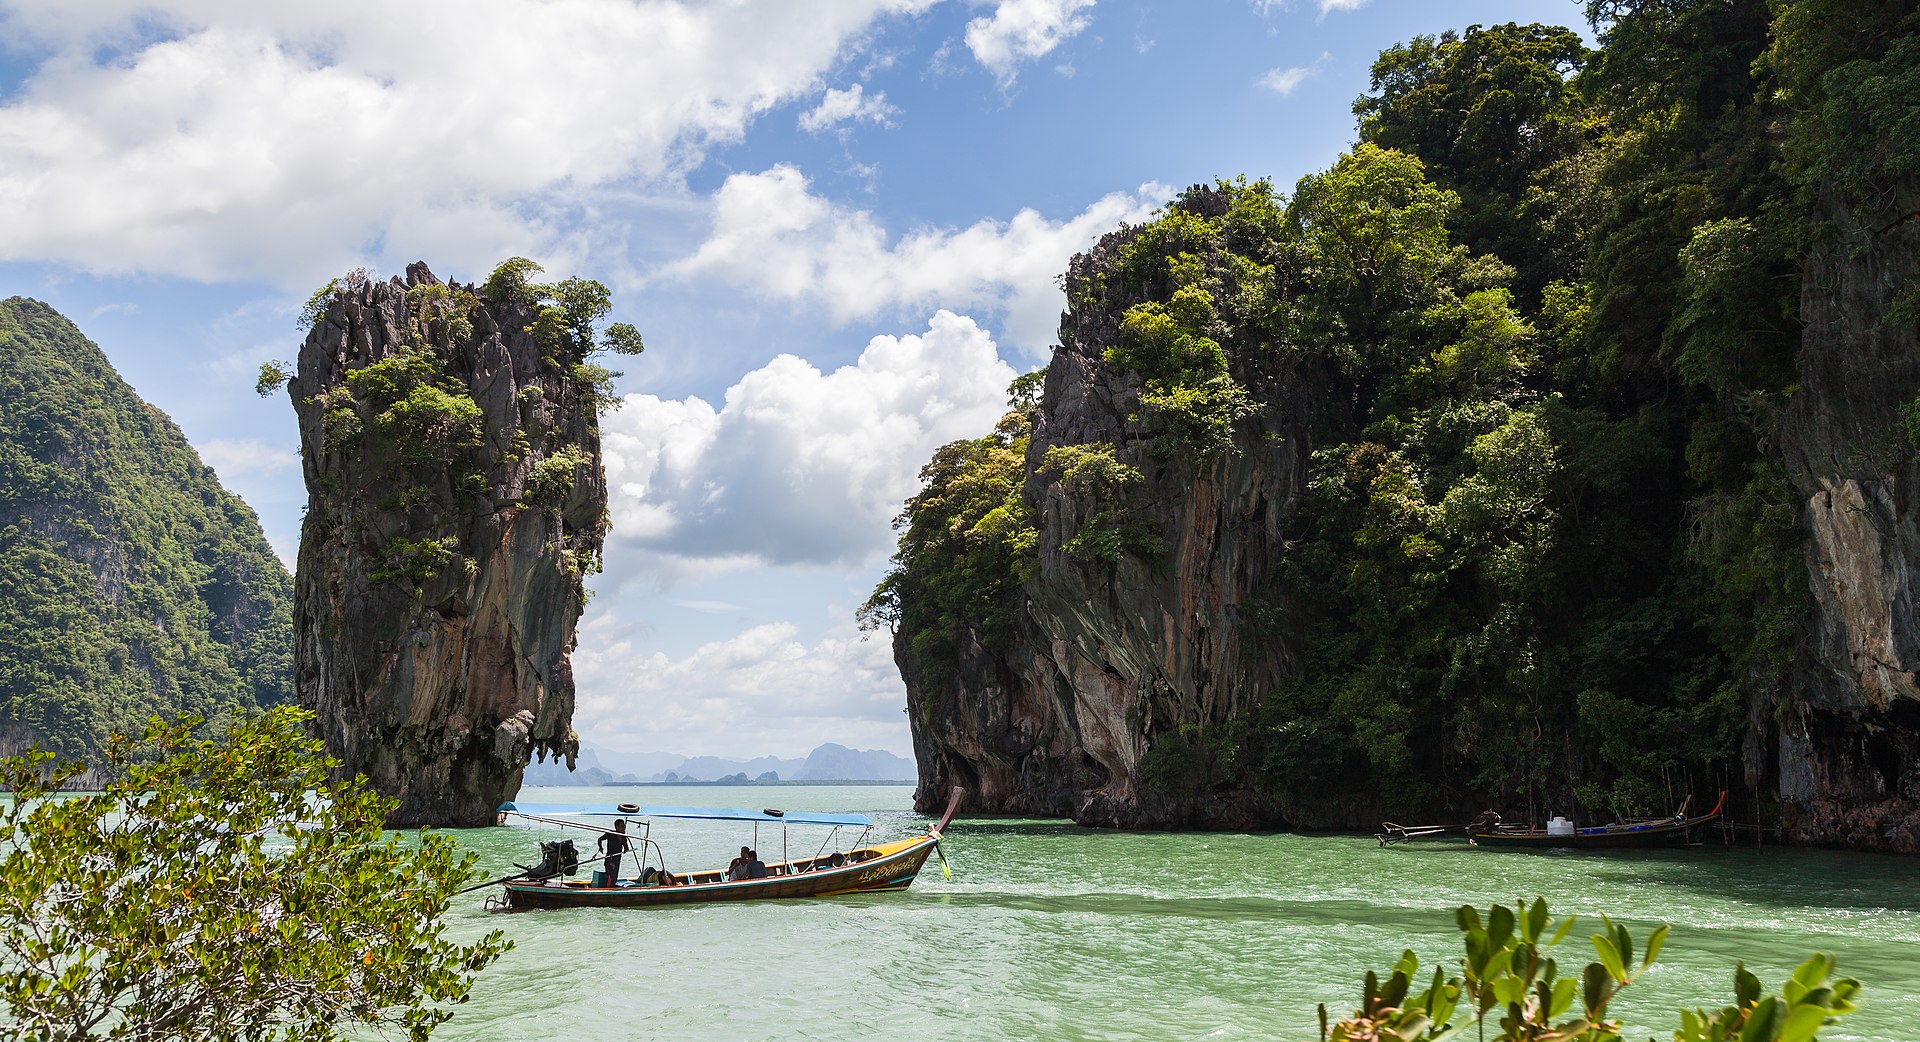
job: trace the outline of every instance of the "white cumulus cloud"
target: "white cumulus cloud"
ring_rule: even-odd
[[[1365,6],[1370,0],[1319,0],[1319,12],[1322,17],[1331,12],[1339,11],[1343,12],[1357,10]]]
[[[976,18],[968,23],[964,39],[974,57],[1005,84],[1011,82],[1020,63],[1044,56],[1091,24],[1091,11],[1097,0],[1001,0],[991,16]]]
[[[1003,338],[1039,358],[1053,341],[1064,299],[1056,281],[1071,257],[1120,224],[1144,221],[1171,192],[1160,185],[1144,185],[1135,193],[1109,193],[1072,218],[1054,221],[1025,208],[1006,221],[983,220],[963,229],[923,229],[894,238],[870,212],[840,206],[813,194],[802,171],[784,163],[764,172],[731,175],[713,197],[713,231],[693,255],[665,266],[658,275],[671,278],[717,278],[777,298],[824,306],[836,323],[866,318],[908,307],[1004,313]]]
[[[732,385],[719,409],[696,397],[676,401],[643,394],[627,395],[624,408],[603,420],[602,439],[612,518],[609,570],[646,569],[650,559],[856,566],[883,558],[893,544],[890,520],[918,486],[917,473],[936,447],[958,438],[982,436],[1005,410],[1006,388],[1016,374],[972,319],[941,310],[921,335],[873,337],[856,363],[825,373],[794,355],[782,354]]]
[[[798,122],[800,128],[809,132],[817,132],[851,121],[890,125],[890,119],[899,110],[886,101],[884,92],[876,92],[870,96],[866,95],[862,84],[857,83],[846,89],[828,89],[817,107],[801,115]]]
[[[579,689],[574,720],[582,739],[597,746],[670,749],[695,754],[802,756],[825,741],[910,755],[911,739],[903,709],[905,693],[887,641],[842,627],[809,644],[799,639],[797,627],[784,621],[754,626],[727,638],[704,644],[681,658],[643,649],[619,633],[617,621],[604,613],[585,621],[573,662]]]
[[[818,89],[819,76],[861,45],[880,17],[927,7],[932,0],[685,2],[681,0],[411,0],[339,0],[323,4],[237,3],[232,0],[11,0],[0,7],[0,35],[32,71],[0,107],[0,260],[64,262],[99,272],[148,272],[205,278],[266,277],[297,286],[354,261],[432,256],[478,264],[554,246],[599,187],[671,182],[713,142],[739,139],[755,116]]]

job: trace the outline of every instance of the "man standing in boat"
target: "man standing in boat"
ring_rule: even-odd
[[[622,857],[630,848],[630,842],[626,835],[627,821],[623,818],[614,821],[614,832],[600,834],[598,845],[604,856],[605,876],[605,885],[610,888],[618,885],[619,871]]]

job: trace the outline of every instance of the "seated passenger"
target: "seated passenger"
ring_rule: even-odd
[[[749,878],[746,871],[753,859],[753,853],[747,846],[741,846],[739,855],[730,862],[725,874],[725,880],[734,881]]]
[[[748,863],[745,867],[743,878],[754,879],[767,878],[770,874],[768,866],[758,858],[757,851],[747,850],[747,855],[749,859]]]

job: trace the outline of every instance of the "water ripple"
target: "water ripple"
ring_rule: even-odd
[[[1047,821],[960,821],[944,843],[957,875],[951,883],[931,869],[907,893],[628,912],[592,909],[489,917],[475,904],[457,909],[452,930],[466,937],[499,927],[517,942],[436,1038],[463,1040],[547,1037],[713,1042],[827,1036],[959,1040],[1025,1040],[1306,1039],[1315,1035],[1318,1002],[1338,1013],[1356,1001],[1360,977],[1413,947],[1428,965],[1457,958],[1452,907],[1545,895],[1557,911],[1611,915],[1643,933],[1658,921],[1675,924],[1660,966],[1623,998],[1633,1037],[1670,1034],[1675,1007],[1723,1004],[1738,959],[1775,984],[1810,950],[1830,950],[1866,984],[1864,1009],[1831,1042],[1908,1042],[1920,1004],[1920,876],[1908,859],[1790,850],[1698,850],[1618,856],[1526,854],[1441,846],[1382,850],[1365,837],[1110,833]],[[785,790],[780,798],[822,809],[868,811],[887,835],[910,835],[924,826],[903,787],[844,786]],[[668,851],[682,867],[729,856],[742,839],[734,827],[676,829]],[[533,837],[517,829],[456,832],[489,869],[528,859]],[[1584,929],[1568,945],[1585,958]]]

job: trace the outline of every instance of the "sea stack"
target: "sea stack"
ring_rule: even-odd
[[[443,283],[419,262],[389,281],[349,275],[316,295],[307,315],[312,324],[288,388],[299,419],[308,502],[296,575],[296,689],[344,774],[361,774],[397,803],[391,827],[491,825],[496,804],[515,795],[531,756],[574,758],[578,743],[570,727],[576,692],[570,662],[588,569],[597,570],[608,517],[588,343],[516,275],[490,280],[486,288]]]

